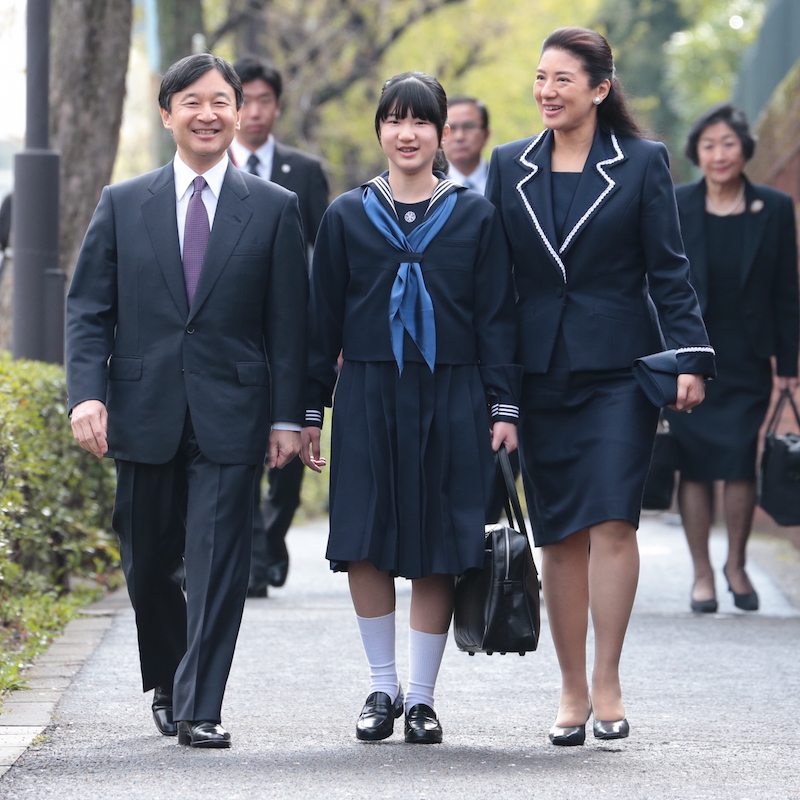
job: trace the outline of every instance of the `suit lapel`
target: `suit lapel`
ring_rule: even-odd
[[[681,231],[686,252],[690,259],[690,280],[695,289],[701,304],[701,311],[705,310],[707,299],[708,274],[705,229],[705,182],[702,178],[692,186],[691,191],[686,194],[680,203],[681,221]]]
[[[744,243],[743,247],[741,285],[743,289],[752,271],[765,230],[769,215],[769,208],[765,206],[751,183],[747,180],[745,196]],[[758,212],[750,211],[755,201],[761,202],[761,207]]]
[[[232,164],[229,164],[219,197],[210,237],[189,318],[194,317],[210,293],[225,267],[253,212],[243,200],[250,194],[240,170]]]
[[[531,219],[535,230],[551,259],[559,270],[565,283],[567,278],[565,267],[557,249],[551,189],[551,171],[550,164],[552,140],[552,133],[545,131],[531,141],[516,159],[526,173],[522,179],[518,181],[515,188],[527,213]]]
[[[563,256],[591,219],[595,215],[616,189],[617,185],[611,174],[611,168],[623,162],[626,158],[615,135],[605,136],[598,127],[589,156],[580,177],[564,228],[567,233],[558,252]]]
[[[152,195],[142,205],[142,215],[160,268],[171,295],[184,318],[189,312],[177,229],[176,200],[173,163],[171,162],[157,172],[148,188]]]

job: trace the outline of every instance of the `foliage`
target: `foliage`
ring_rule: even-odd
[[[682,133],[686,131],[693,120],[709,106],[730,98],[741,58],[745,50],[757,37],[767,4],[765,0],[678,0],[685,18],[693,20],[692,26],[673,35],[666,47],[668,60],[667,79],[670,105],[682,122]]]
[[[0,626],[0,694],[20,688],[25,686],[24,671],[36,656],[45,650],[49,645],[63,630],[67,622],[76,615],[79,609],[96,599],[102,590],[98,588],[93,589],[81,588],[63,596],[54,591],[42,593],[27,593],[8,598],[2,605],[3,622]]]
[[[90,577],[103,584],[119,560],[116,540],[107,528],[113,502],[113,472],[111,462],[98,460],[78,448],[72,437],[67,420],[67,400],[63,368],[34,362],[14,361],[5,353],[0,359],[0,627],[9,623],[9,604],[19,595],[28,593],[67,592],[71,576]]]

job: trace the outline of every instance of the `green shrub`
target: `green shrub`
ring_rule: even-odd
[[[102,584],[115,572],[119,557],[116,538],[109,527],[114,493],[113,462],[97,459],[80,448],[73,439],[67,417],[66,383],[63,368],[31,361],[13,361],[7,353],[0,357],[0,627],[10,623],[7,613],[11,600],[22,594],[55,592],[61,595],[69,590],[71,578],[90,578]]]

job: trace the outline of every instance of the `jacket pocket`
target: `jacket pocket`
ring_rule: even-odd
[[[594,303],[593,310],[594,315],[600,316],[633,324],[639,324],[644,317],[639,311],[629,308]]]
[[[109,365],[109,379],[115,380],[139,381],[142,376],[142,357],[112,356]]]
[[[236,362],[238,378],[241,385],[248,385],[269,386],[269,370],[266,362]]]

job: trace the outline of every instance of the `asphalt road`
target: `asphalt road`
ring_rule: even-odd
[[[800,554],[778,540],[754,541],[750,574],[761,595],[762,609],[757,615],[738,612],[719,577],[720,614],[697,617],[689,612],[690,566],[682,532],[669,517],[647,517],[640,531],[642,566],[640,587],[623,658],[623,677],[631,737],[603,744],[589,737],[584,748],[554,748],[546,739],[558,702],[558,667],[546,623],[538,652],[525,656],[468,656],[449,643],[437,689],[437,707],[446,735],[442,746],[404,745],[400,723],[393,737],[381,743],[359,743],[354,736],[354,722],[369,687],[344,575],[331,575],[324,560],[325,524],[296,527],[289,536],[292,565],[287,585],[264,600],[248,601],[223,713],[234,742],[230,750],[195,751],[157,734],[150,717],[148,696],[141,695],[132,612],[122,602],[101,640],[67,680],[50,725],[0,779],[0,797],[70,800],[297,799],[362,798],[396,800],[539,798],[558,800],[613,798],[748,800],[800,797],[800,613],[790,600],[800,589]],[[406,624],[410,588],[398,581],[399,619]],[[407,670],[407,638],[400,630],[398,658],[403,679]],[[721,566],[725,541],[714,536],[716,563]],[[48,690],[44,676],[36,686]]]

